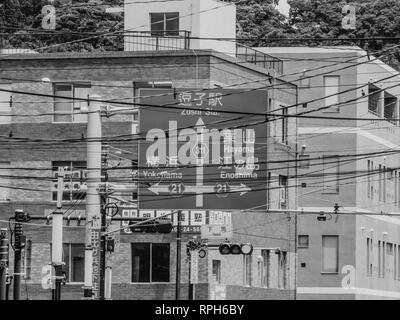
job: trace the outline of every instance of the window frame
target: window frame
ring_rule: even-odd
[[[133,284],[164,284],[171,283],[171,247],[170,243],[162,242],[131,242],[131,249],[130,253],[131,257],[131,272],[130,283]],[[142,281],[134,282],[133,279],[133,269],[134,265],[133,260],[133,248],[135,244],[138,245],[149,245],[149,253],[148,255],[150,260],[148,265],[149,269],[149,281]],[[168,259],[168,281],[152,281],[153,277],[153,245],[163,245],[168,246],[168,252],[169,250]]]
[[[180,15],[179,11],[173,11],[169,12],[149,12],[150,28],[151,36],[159,37],[178,36],[179,36],[180,24]],[[171,19],[170,22],[174,21],[172,20],[177,20],[178,27],[177,30],[167,30],[167,22]],[[152,29],[154,24],[162,22],[163,24],[163,29],[161,30],[154,30]],[[155,14],[161,15],[162,13],[163,17],[163,20],[161,20],[153,22],[152,19],[152,15],[157,15]],[[169,14],[171,15],[175,14],[177,16],[172,19],[172,18],[167,18],[168,13]]]
[[[74,285],[79,284],[83,284],[84,282],[84,278],[80,281],[71,281],[72,277],[72,258],[71,260],[72,254],[72,246],[75,245],[83,247],[83,269],[85,265],[85,260],[84,262],[85,256],[84,252],[85,250],[85,244],[83,243],[67,242],[63,242],[63,247],[62,259],[65,264],[67,263],[66,259],[64,255],[64,246],[67,245],[68,247],[68,255],[69,259],[68,264],[68,273],[70,273],[66,275],[66,284],[70,284]],[[50,253],[51,251],[51,245],[53,244],[50,244]]]
[[[297,243],[297,248],[302,249],[308,249],[309,247],[309,235],[298,235],[297,238],[298,236]],[[307,241],[307,244],[305,245],[300,245],[300,237],[306,237]]]
[[[340,75],[327,75],[323,76],[324,99],[324,106],[327,107],[328,105],[332,105],[331,107],[324,109],[323,108],[323,113],[339,113],[340,111],[340,95],[341,79]],[[334,78],[338,79],[337,90],[337,94],[334,96],[330,96],[334,93],[331,93],[327,94],[327,89],[328,87],[325,80],[329,78]],[[328,99],[332,99],[336,96],[338,101],[333,104],[334,103],[328,103],[327,101]],[[335,104],[337,104],[336,108],[334,109],[333,110]],[[328,95],[329,97],[327,98]]]
[[[339,235],[322,235],[321,250],[321,274],[339,274],[339,264],[340,266],[339,259]],[[336,248],[336,271],[334,271],[324,270],[324,239],[329,237],[338,239],[337,240],[336,243],[337,243]]]
[[[75,123],[87,123],[88,119],[88,114],[86,114],[85,119],[81,121],[79,121],[75,120],[75,116],[74,112],[77,108],[76,107],[76,101],[74,100],[75,96],[75,88],[88,88],[90,92],[91,87],[91,82],[83,81],[74,81],[70,82],[57,82],[53,83],[53,90],[54,96],[58,95],[56,93],[56,87],[59,86],[63,85],[67,86],[71,86],[71,100],[73,101],[68,102],[64,102],[70,104],[70,111],[71,121],[56,121],[55,117],[58,114],[62,115],[67,116],[67,114],[62,114],[65,112],[56,112],[55,107],[57,102],[63,102],[61,101],[56,101],[56,96],[53,100],[53,112],[52,123],[58,124]],[[77,103],[81,103],[84,101],[80,101]],[[87,95],[89,96],[90,93]]]

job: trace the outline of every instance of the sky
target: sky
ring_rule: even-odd
[[[279,0],[278,10],[283,14],[287,16],[289,15],[289,9],[291,7],[287,4],[287,0]]]

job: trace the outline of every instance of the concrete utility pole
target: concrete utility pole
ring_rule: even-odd
[[[64,170],[61,166],[58,170],[57,179],[58,179],[57,188],[57,209],[53,212],[52,217],[53,221],[52,226],[52,266],[54,267],[55,275],[55,289],[53,286],[52,293],[52,300],[60,300],[61,298],[62,267],[63,263],[62,259],[63,243],[63,220],[62,203],[64,184]]]
[[[99,297],[100,255],[100,245],[99,245],[101,229],[100,198],[99,187],[101,180],[101,155],[102,135],[100,102],[92,101],[93,100],[99,100],[101,97],[97,95],[91,95],[88,109],[87,144],[87,184],[86,207],[86,224],[85,247],[85,263],[84,286],[84,298],[90,299]]]
[[[2,300],[6,300],[7,298],[7,271],[9,260],[9,241],[7,238],[7,229],[0,229],[0,301]]]
[[[100,251],[101,255],[100,262],[100,299],[103,300],[105,299],[106,291],[106,251],[107,253],[106,246],[106,235],[104,234],[107,230],[107,222],[106,211],[107,201],[108,197],[107,194],[108,172],[107,174],[108,158],[107,156],[108,152],[108,145],[103,145],[101,160],[101,164],[102,168],[101,170],[102,174],[101,173],[102,181],[105,186],[104,194],[101,195],[101,231],[102,233],[100,237]]]

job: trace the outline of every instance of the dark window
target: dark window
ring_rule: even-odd
[[[132,243],[132,275],[131,282],[169,282],[170,274],[170,244],[162,243]]]
[[[84,282],[84,244],[80,244],[64,243],[63,246],[63,260],[65,264],[63,267],[63,270],[66,274],[67,278],[67,282]]]
[[[151,33],[152,36],[179,36],[179,12],[169,12],[167,13],[150,13]]]
[[[69,201],[80,200],[85,199],[86,195],[85,191],[80,190],[86,183],[86,161],[52,161],[52,175],[53,179],[52,186],[52,200],[57,202],[57,175],[59,167],[64,167],[64,182],[63,201]]]
[[[288,206],[288,178],[287,176],[279,175],[279,186],[280,208],[282,209],[286,209]]]
[[[221,283],[221,261],[219,260],[212,260],[212,274],[216,283]]]

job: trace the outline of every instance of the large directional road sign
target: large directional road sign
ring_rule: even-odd
[[[139,169],[139,205],[141,209],[244,209],[266,205],[266,174],[267,132],[266,116],[260,114],[266,112],[268,100],[267,92],[263,90],[254,91],[213,89],[209,90],[189,89],[180,90],[142,89],[140,93],[142,105],[140,109]]]

